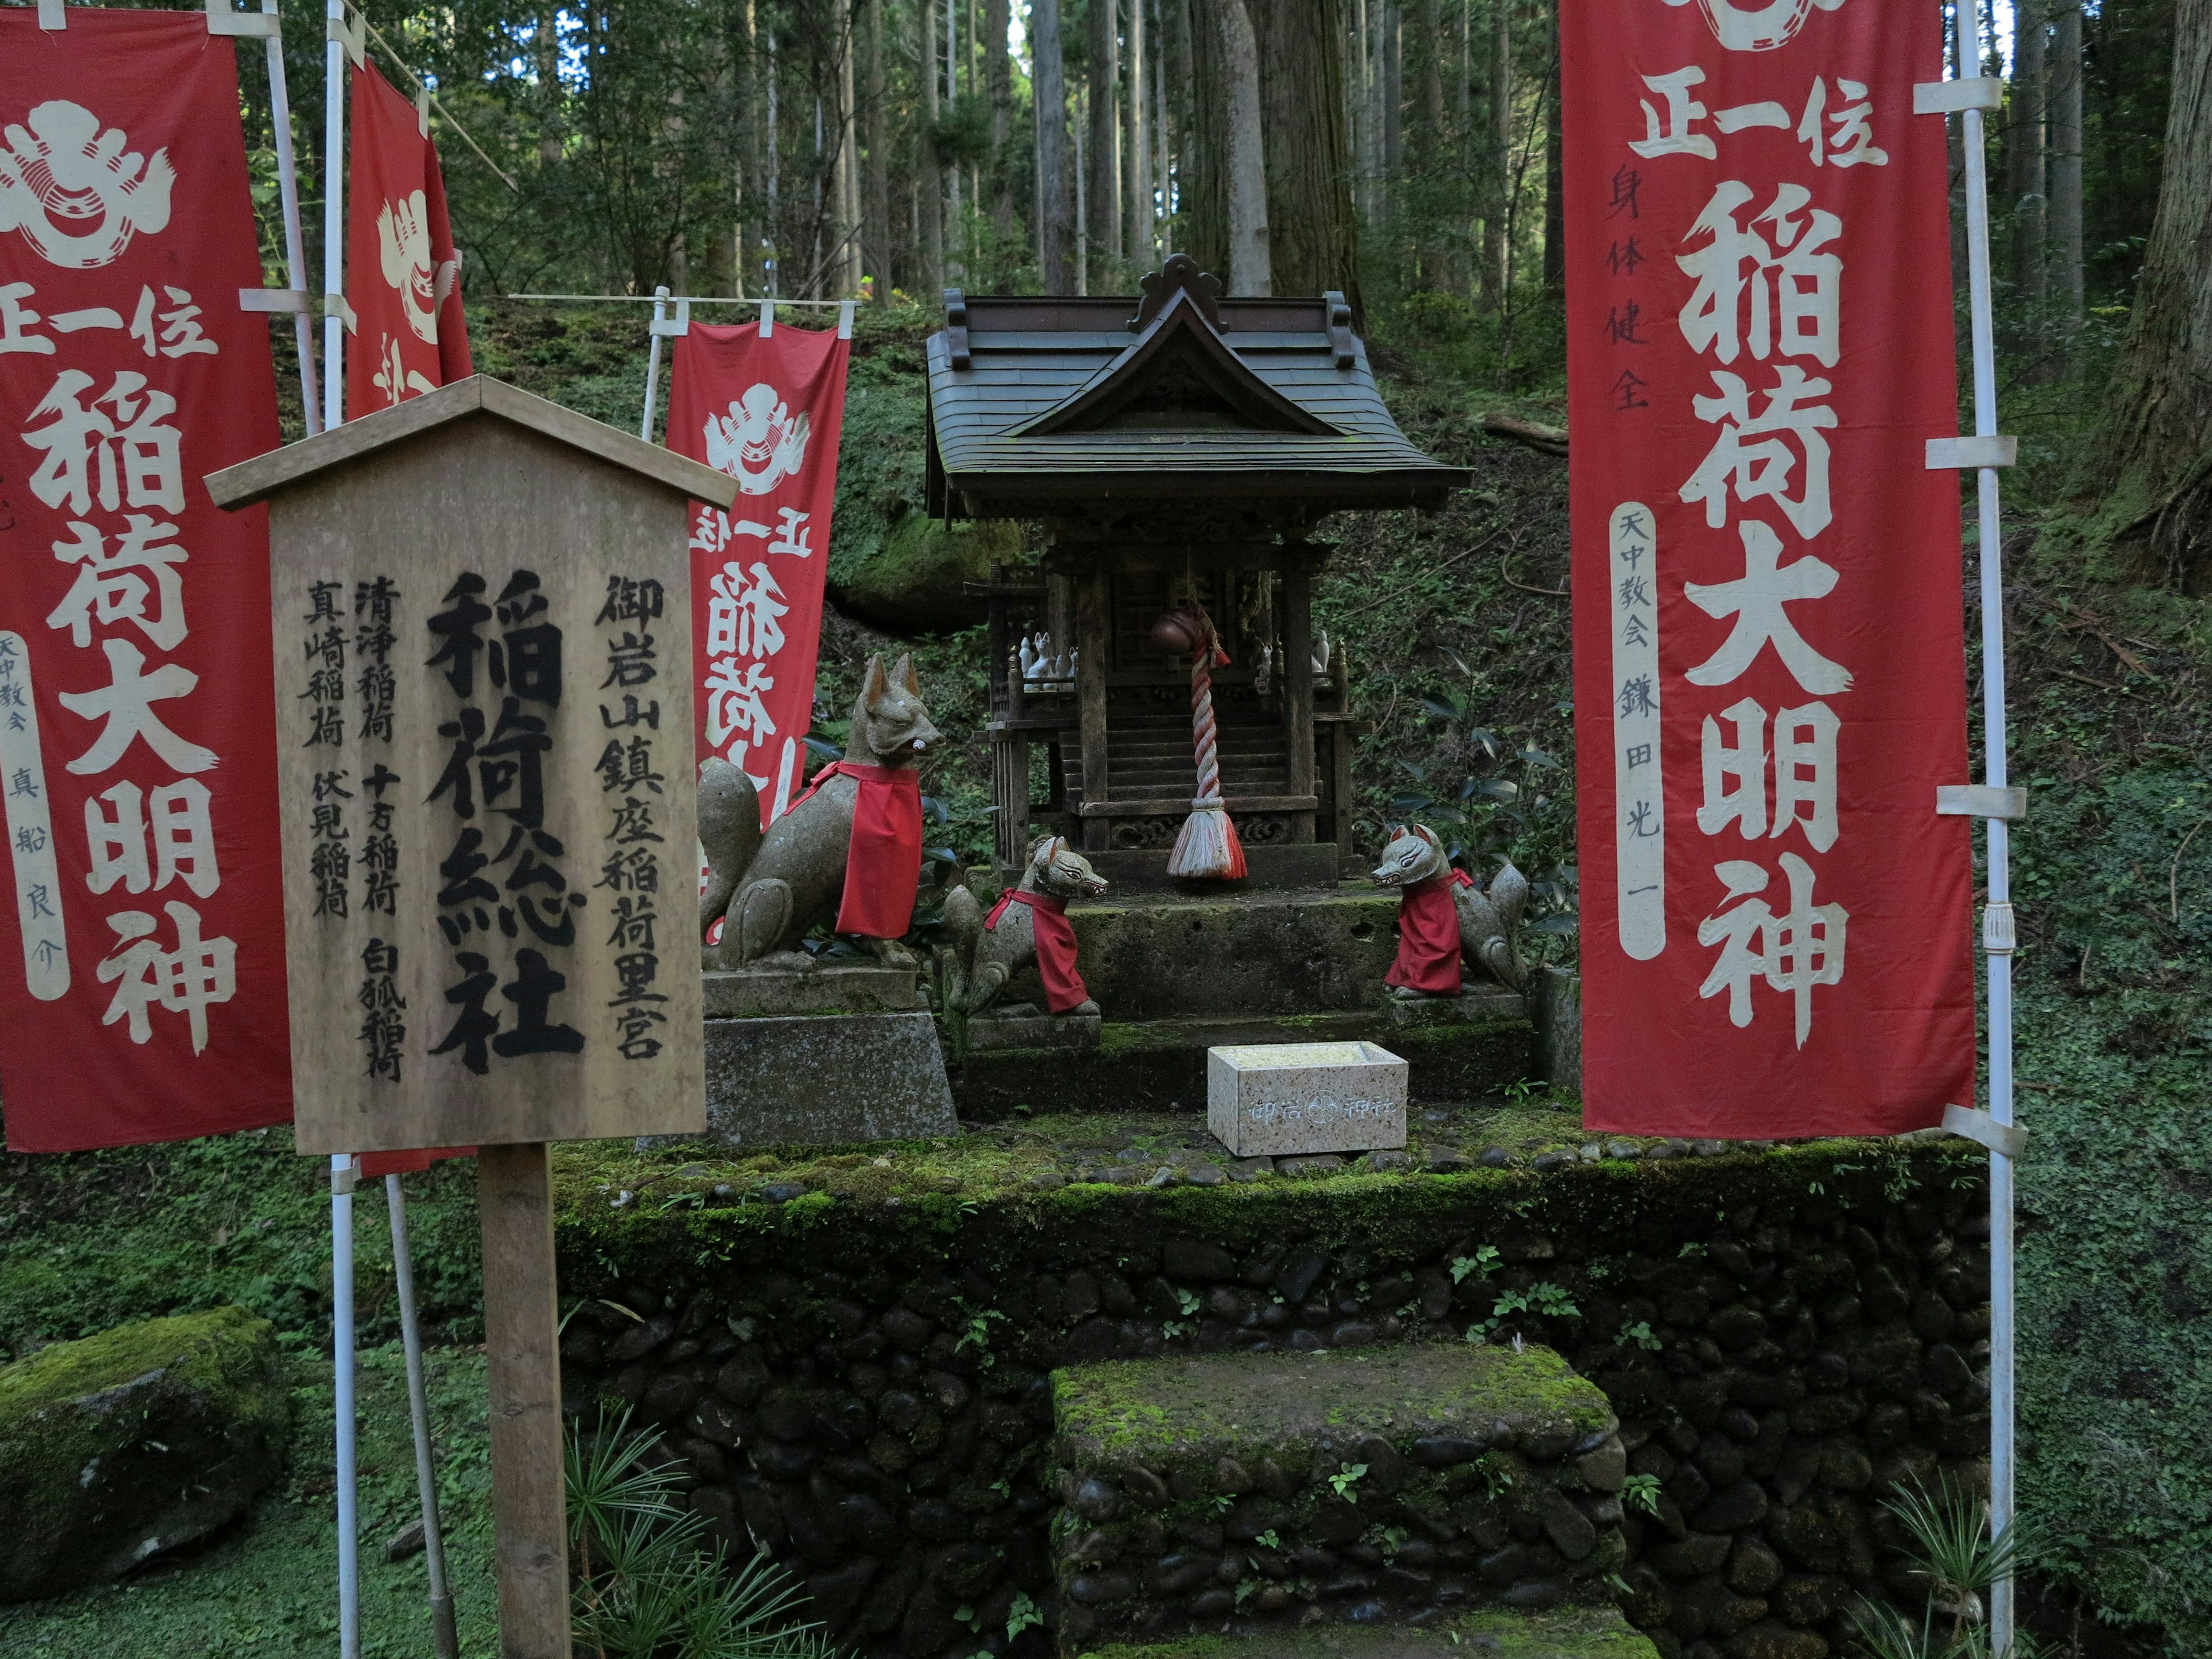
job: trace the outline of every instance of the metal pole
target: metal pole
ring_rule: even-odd
[[[2014,1522],[2015,1453],[2014,1173],[2011,1158],[1993,1149],[1990,1169],[1990,1281],[1991,1534],[2000,1539]],[[2008,823],[1991,817],[1986,823],[1987,896],[1983,933],[1988,991],[1990,1112],[1998,1124],[2010,1127],[2014,1120],[2011,956],[2014,936],[2009,894]],[[1985,784],[1999,790],[2008,785],[2006,687],[2002,577],[2002,532],[1997,469],[1977,468]],[[1984,439],[1997,435],[1984,111],[1970,107],[1963,112],[1975,433]],[[1991,1586],[1992,1654],[2008,1659],[2014,1639],[2014,1586],[2009,1573]]]
[[[336,1495],[342,1659],[358,1659],[360,1652],[357,1525],[353,1202],[356,1165],[351,1154],[332,1154],[331,1159],[333,1287],[333,1334]]]
[[[436,1650],[440,1659],[457,1659],[459,1651],[453,1601],[447,1581],[440,1520],[420,1330],[412,1273],[404,1197],[399,1174],[391,1172],[385,1178],[408,1382],[415,1458]]]
[[[338,35],[343,31],[346,0],[326,0],[326,16],[332,37],[326,42],[326,106],[324,167],[324,284],[325,298],[323,380],[325,429],[332,429],[343,422],[343,210],[344,44]]]
[[[304,299],[307,290],[306,266],[296,167],[281,33],[273,32],[266,39],[267,66],[270,86],[273,130],[279,168],[280,195],[285,236],[289,284]],[[312,321],[305,309],[294,314],[306,434],[311,436],[321,430]],[[261,12],[270,16],[277,15],[277,0],[261,0]]]
[[[649,443],[652,440],[652,431],[661,352],[661,335],[658,326],[665,318],[670,289],[665,285],[656,287],[653,298],[653,327],[650,336],[648,369],[640,431],[641,439]]]

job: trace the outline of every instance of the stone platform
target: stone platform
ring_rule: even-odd
[[[1486,1603],[1519,1609],[1604,1599],[1603,1580],[1626,1563],[1620,1498],[1627,1460],[1607,1396],[1548,1348],[1430,1342],[1342,1353],[1250,1353],[1100,1363],[1066,1368],[1054,1376],[1056,1481],[1066,1515],[1057,1564],[1062,1653],[1075,1656],[1106,1641],[1216,1632],[1233,1619],[1256,1638],[1321,1622],[1392,1627],[1430,1622],[1440,1611]]]
[[[958,1130],[940,1047],[932,1016],[920,1012],[872,1014],[817,1014],[705,1021],[708,1140],[749,1148],[789,1145],[843,1145],[950,1135]]]

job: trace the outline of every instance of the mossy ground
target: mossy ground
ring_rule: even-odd
[[[50,1601],[0,1607],[0,1652],[14,1659],[324,1659],[337,1649],[331,1398],[327,1365],[303,1356],[291,1361],[295,1424],[289,1473],[240,1520],[205,1542],[161,1558],[131,1578]],[[397,1345],[365,1352],[361,1372],[362,1650],[368,1659],[412,1659],[432,1650],[423,1558],[387,1564],[383,1542],[417,1515],[403,1359]],[[483,1359],[476,1349],[440,1348],[429,1355],[431,1405],[438,1437],[449,1571],[458,1601],[463,1659],[490,1659],[498,1652],[489,1551],[488,1435]]]
[[[1568,1607],[1534,1614],[1489,1612],[1445,1619],[1419,1629],[1366,1629],[1339,1625],[1298,1632],[1270,1632],[1259,1638],[1206,1634],[1161,1644],[1118,1644],[1090,1651],[1083,1659],[1424,1659],[1447,1655],[1487,1659],[1657,1659],[1656,1650],[1645,1638],[1628,1627],[1615,1609]]]

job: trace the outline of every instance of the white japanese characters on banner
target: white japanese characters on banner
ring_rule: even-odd
[[[0,952],[0,1069],[11,1146],[44,1151],[161,1139],[282,1121],[290,1111],[283,935],[276,865],[270,643],[258,623],[266,595],[266,525],[217,512],[199,478],[279,441],[267,319],[240,310],[239,291],[263,286],[231,46],[196,13],[72,11],[66,52],[53,52],[27,9],[0,14],[0,443],[10,447],[0,551],[0,779],[20,951]]]
[[[756,328],[693,325],[677,344],[671,392],[669,446],[738,479],[740,494],[729,511],[695,506],[691,548],[700,760],[716,756],[745,771],[759,793],[765,821],[780,815],[803,788],[805,738],[810,728],[849,342],[828,332],[781,327],[765,339]]]
[[[1970,1094],[1973,1052],[1966,830],[1934,814],[1936,787],[1965,778],[1965,685],[1955,481],[1924,469],[1924,440],[1956,430],[1943,124],[1912,115],[1911,82],[1939,73],[1936,10],[1905,0],[1569,0],[1563,32],[1582,869],[1586,1104],[1593,1128],[1735,1136],[1882,1132],[1928,1125]]]

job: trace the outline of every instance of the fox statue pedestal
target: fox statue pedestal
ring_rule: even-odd
[[[702,933],[722,922],[721,939],[703,950],[708,1136],[730,1146],[839,1145],[953,1134],[958,1127],[936,1028],[919,991],[917,963],[899,940],[909,927],[921,854],[916,761],[939,734],[930,720],[909,659],[887,670],[880,656],[870,660],[853,714],[846,758],[817,774],[808,790],[763,832],[756,787],[741,769],[711,758],[702,769],[700,832],[711,869],[702,914]],[[872,954],[817,958],[797,948],[818,923],[866,943]]]

